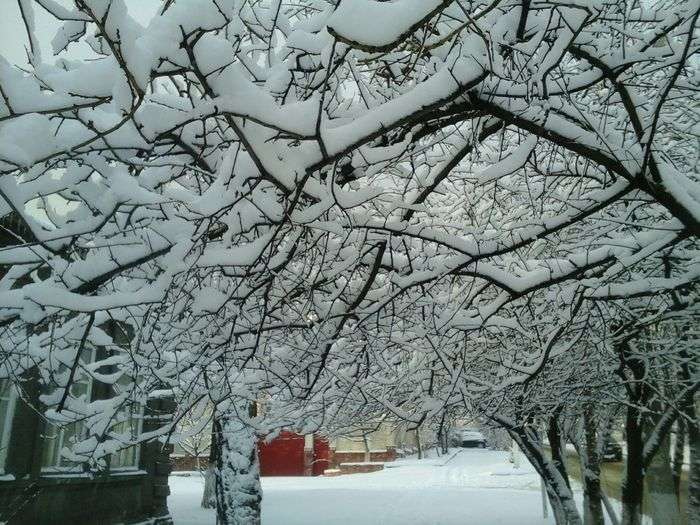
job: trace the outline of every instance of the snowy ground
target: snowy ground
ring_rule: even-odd
[[[441,458],[396,460],[380,472],[332,477],[283,477],[263,478],[263,525],[456,525],[481,524],[520,525],[554,523],[553,518],[543,519],[539,479],[530,465],[525,460],[517,470],[507,461],[508,453],[476,449],[461,449]],[[171,492],[168,503],[176,525],[214,525],[214,512],[199,508],[203,482],[198,473],[188,477],[172,476],[170,480]]]

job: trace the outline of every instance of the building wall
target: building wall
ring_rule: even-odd
[[[167,507],[170,447],[164,447],[158,442],[141,444],[138,468],[123,472],[46,474],[41,472],[42,440],[45,424],[32,408],[18,399],[14,412],[4,475],[0,479],[0,522],[16,525],[100,525],[140,523],[150,518],[153,525],[172,524]],[[148,402],[143,431],[154,430],[166,416],[172,412],[172,403],[164,399],[155,399]],[[32,381],[28,381],[24,392],[35,397],[39,394],[36,390],[32,391]]]
[[[314,435],[300,435],[285,431],[269,442],[260,439],[258,443],[258,450],[261,476],[314,476],[321,475],[332,465],[332,453],[328,440],[320,436]],[[179,453],[172,458],[174,471],[193,471],[199,469],[206,469],[209,462],[209,457],[201,456],[197,458],[191,455]]]
[[[305,465],[305,437],[291,432],[282,432],[278,437],[268,443],[261,441],[258,446],[260,465],[260,474],[263,476],[299,476],[304,475]]]
[[[1,519],[13,524],[32,525],[94,524],[131,523],[141,522],[149,516],[143,511],[152,505],[152,499],[149,495],[149,477],[145,474],[133,474],[126,476],[110,476],[100,479],[55,477],[0,482],[0,505]],[[163,519],[160,523],[169,523],[168,519]]]
[[[186,454],[179,454],[171,457],[173,471],[179,471],[183,472],[188,471],[207,470],[209,463],[209,456],[200,456],[199,458]]]
[[[332,455],[333,462],[331,467],[338,468],[343,463],[361,463],[365,461],[365,453],[358,451],[335,451]],[[397,454],[396,449],[390,447],[386,450],[378,451],[374,451],[370,453],[370,462],[391,462],[397,459]]]
[[[393,427],[386,423],[380,423],[374,431],[368,431],[370,427],[366,429],[359,429],[344,436],[339,436],[332,440],[336,452],[364,452],[366,447],[362,434],[366,434],[367,441],[370,451],[384,451],[388,448],[396,448],[396,433]]]
[[[418,441],[416,430],[407,430],[406,425],[397,425],[383,421],[374,430],[369,432],[365,430],[370,451],[373,457],[379,457],[381,453],[390,450],[396,450],[400,452],[404,450],[411,451],[417,449]],[[365,444],[362,435],[364,431],[360,429],[343,436],[336,437],[332,442],[336,455],[340,453],[365,453]],[[420,431],[422,446],[430,446],[434,441],[434,435],[430,430],[422,429]],[[372,461],[383,461],[380,459],[372,459]]]

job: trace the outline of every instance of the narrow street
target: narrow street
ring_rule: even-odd
[[[332,477],[263,477],[263,525],[380,525],[451,525],[480,524],[521,525],[553,523],[553,519],[543,520],[539,478],[526,461],[516,470],[508,461],[508,452],[473,449],[454,449],[446,456],[436,457],[433,452],[428,459],[402,459],[389,464],[380,472]],[[170,476],[171,493],[168,503],[176,525],[214,524],[214,512],[199,508],[203,481],[198,473],[188,477]]]

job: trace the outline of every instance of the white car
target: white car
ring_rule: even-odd
[[[486,439],[482,433],[475,429],[468,428],[464,429],[457,429],[453,432],[452,441],[455,446],[467,448],[486,448]]]

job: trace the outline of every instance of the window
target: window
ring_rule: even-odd
[[[110,468],[120,470],[138,468],[140,445],[133,445],[122,449],[111,455],[110,464]],[[142,418],[140,410],[132,410],[129,414],[126,420],[117,424],[112,427],[112,434],[121,434],[123,441],[132,441],[139,435]]]
[[[43,446],[42,471],[47,474],[69,472],[82,472],[86,465],[70,460],[70,451],[73,445],[87,438],[87,428],[83,422],[77,421],[61,427],[51,424],[46,425],[46,429],[43,435]],[[109,433],[110,437],[122,443],[127,444],[134,441],[141,432],[141,426],[143,409],[141,405],[127,402],[116,414],[117,423],[111,426]],[[117,451],[109,456],[109,469],[114,470],[128,470],[138,468],[140,445],[131,445]],[[95,387],[93,378],[82,370],[79,369],[71,389],[71,398],[83,398],[87,403],[95,397]],[[120,394],[131,382],[130,378],[124,376],[112,386],[112,394]],[[85,362],[91,362],[95,360],[95,351],[85,352]]]
[[[66,454],[74,444],[86,438],[87,434],[84,423],[79,420],[60,427],[51,423],[46,423],[43,435],[42,471],[48,472],[55,471],[81,471],[81,464],[67,459]],[[82,398],[86,401],[91,400],[93,382],[89,376],[79,371],[76,375],[75,379],[70,388],[71,398]],[[85,351],[86,361],[91,361],[94,355],[94,351]]]
[[[80,463],[71,461],[65,457],[65,453],[77,442],[80,441],[86,437],[83,424],[78,422],[61,427],[51,424],[47,424],[43,436],[43,444],[42,471],[48,472],[55,471],[80,471],[81,467]]]
[[[1,379],[0,382],[0,473],[4,473],[10,439],[10,435],[16,400],[16,390],[13,386],[11,381],[7,379]]]
[[[135,403],[129,403],[120,410],[118,416],[122,421],[113,426],[111,430],[112,436],[125,443],[127,443],[135,440],[141,432],[141,427],[143,416],[143,406]],[[140,445],[133,445],[122,449],[111,455],[110,464],[110,468],[122,470],[137,468],[139,463],[139,457]],[[115,394],[121,393],[132,384],[133,379],[127,376],[122,376],[114,386]]]

